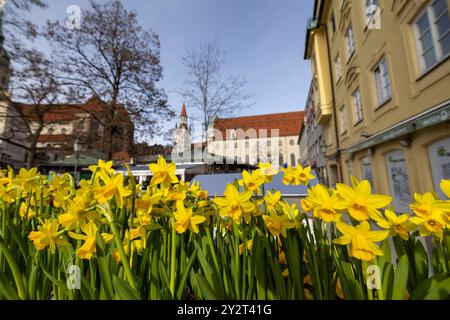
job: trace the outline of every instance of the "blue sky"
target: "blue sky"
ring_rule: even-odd
[[[237,74],[245,76],[248,82],[245,92],[251,95],[254,103],[252,107],[236,112],[236,115],[246,115],[303,110],[311,77],[309,62],[303,60],[306,19],[312,14],[313,0],[124,0],[123,4],[128,8],[136,10],[143,26],[151,28],[161,37],[161,59],[164,70],[164,79],[161,83],[168,93],[170,106],[178,112],[181,108],[183,99],[176,91],[182,88],[186,75],[186,71],[182,63],[182,59],[187,49],[195,47],[202,41],[217,39],[222,50],[226,52],[226,62],[223,69],[225,74]],[[29,14],[36,23],[43,23],[48,19],[63,19],[67,17],[66,10],[69,5],[78,5],[83,9],[88,7],[89,0],[48,0],[49,8],[45,10],[34,10]]]

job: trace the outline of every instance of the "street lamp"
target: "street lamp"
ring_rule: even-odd
[[[81,150],[81,145],[79,137],[76,137],[74,141],[74,150],[75,160],[74,175],[75,183],[77,184],[79,179],[78,178],[78,159],[79,153]]]

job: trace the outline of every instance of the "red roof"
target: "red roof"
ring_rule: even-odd
[[[217,119],[215,123],[214,127],[222,132],[224,138],[228,129],[234,129],[236,130],[241,129],[245,131],[251,129],[255,129],[259,137],[261,129],[267,129],[267,136],[271,136],[271,130],[279,129],[279,137],[288,136],[298,136],[301,130],[303,124],[304,112],[300,111],[301,112],[295,112],[279,113],[259,115],[231,118]],[[229,131],[227,139],[231,139]]]
[[[25,117],[33,119],[37,119],[37,113],[42,113],[44,122],[48,123],[51,122],[57,122],[72,121],[76,119],[76,115],[84,114],[88,113],[96,116],[99,118],[104,118],[105,112],[108,108],[107,104],[103,103],[100,99],[93,97],[88,100],[83,104],[63,104],[51,106],[49,105],[42,105],[38,106],[31,104],[19,104],[18,106]],[[123,105],[119,104],[116,109],[122,120],[129,121],[129,116],[127,111]]]
[[[38,137],[38,142],[44,143],[57,142],[68,142],[72,143],[73,141],[73,137],[70,135],[62,135],[54,134],[50,135],[42,134]]]

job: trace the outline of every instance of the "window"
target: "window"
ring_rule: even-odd
[[[374,71],[377,93],[378,103],[379,107],[381,105],[390,99],[392,95],[390,79],[386,61],[384,57],[375,68]]]
[[[369,20],[374,13],[373,10],[374,6],[379,7],[379,0],[366,0],[364,10],[365,8],[365,13],[366,21],[369,21],[368,18]],[[366,27],[367,29],[367,24]]]
[[[344,106],[342,106],[340,110],[340,126],[341,134],[345,134],[347,131],[347,118],[346,111]]]
[[[403,152],[399,150],[394,150],[386,155],[386,159],[388,172],[388,176],[390,184],[391,189],[391,193],[393,197],[393,206],[400,212],[407,212],[409,209],[409,203],[411,202],[411,198],[409,184],[409,176],[408,172],[407,165]]]
[[[64,135],[68,134],[67,133],[67,129],[66,128],[62,128],[61,130],[61,134]]]
[[[346,37],[347,53],[348,60],[351,58],[355,50],[355,45],[354,36],[352,28],[352,26],[348,26],[350,27],[348,28],[345,36]]]
[[[342,76],[342,69],[341,62],[339,54],[337,57],[336,55],[335,64],[336,77],[336,81],[337,83]]]
[[[284,163],[283,153],[282,155],[280,152],[279,157],[279,163],[281,167]]]
[[[372,191],[374,191],[374,184],[372,170],[372,164],[371,157],[368,156],[363,159],[362,160],[363,179],[366,180],[368,180],[371,186]]]
[[[294,166],[292,167],[296,166],[296,158],[294,153],[291,153],[291,166]]]
[[[360,88],[356,89],[352,96],[353,100],[354,114],[354,124],[357,124],[363,120],[362,105]]]
[[[290,140],[290,144],[292,147],[295,143],[295,140],[293,139]]]
[[[54,129],[53,128],[49,128],[48,130],[48,134],[51,135],[54,133]]]
[[[422,72],[427,71],[450,54],[450,19],[448,6],[446,0],[437,0],[429,2],[431,3],[423,10],[416,20],[413,25],[415,33],[417,44],[421,68]]]
[[[336,22],[334,13],[332,13],[331,16],[330,20],[331,28],[331,35],[332,37],[335,33],[336,29]]]

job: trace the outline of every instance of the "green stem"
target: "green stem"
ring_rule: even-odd
[[[126,255],[121,241],[119,235],[118,231],[115,225],[114,220],[110,220],[110,227],[112,232],[114,236],[115,242],[120,254],[122,264],[124,268],[125,274],[128,280],[128,282],[132,288],[137,289],[136,283],[133,275],[131,271],[129,263]]]
[[[176,262],[176,230],[174,226],[172,226],[171,231],[171,255],[170,264],[171,262],[170,269],[170,285],[169,283],[170,289],[169,287],[171,294],[172,292],[172,297],[176,298],[175,297],[175,292]]]

